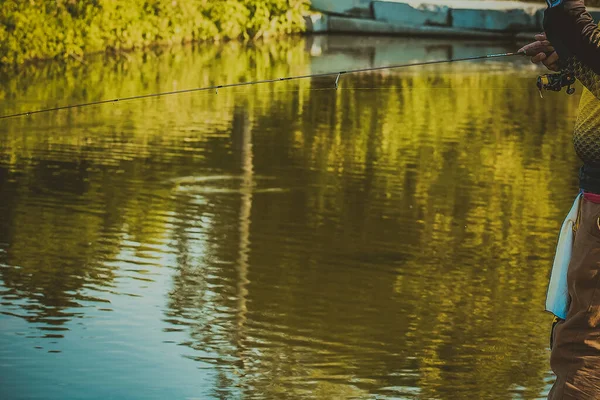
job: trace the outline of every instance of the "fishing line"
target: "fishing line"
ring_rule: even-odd
[[[448,60],[438,60],[422,62],[388,66],[365,68],[336,72],[321,73],[280,78],[211,86],[196,88],[171,91],[142,95],[89,102],[36,110],[0,116],[0,120],[5,119],[55,111],[86,107],[90,106],[128,101],[194,92],[207,91],[213,91],[217,94],[220,89],[254,85],[312,78],[335,76],[334,89],[339,89],[339,81],[342,75],[364,72],[393,69],[456,62],[516,56],[526,54],[523,52],[510,52],[508,53],[492,54],[452,59]]]

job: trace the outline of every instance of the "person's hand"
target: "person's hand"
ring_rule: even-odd
[[[547,39],[545,33],[535,35],[536,41],[522,47],[518,52],[522,52],[531,57],[531,63],[537,63],[541,62],[550,70],[555,71],[559,71],[559,57],[553,46],[551,44]]]

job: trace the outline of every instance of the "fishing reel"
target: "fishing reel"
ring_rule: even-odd
[[[566,94],[571,95],[575,93],[575,88],[572,87],[575,83],[576,80],[575,75],[572,71],[564,70],[558,73],[548,74],[542,75],[537,78],[537,87],[540,93],[541,98],[542,96],[542,90],[547,90],[551,91],[560,92],[563,87],[567,87]]]

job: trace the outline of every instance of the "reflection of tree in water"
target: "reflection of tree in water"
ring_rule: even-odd
[[[137,245],[135,253],[164,240],[167,214],[177,205],[172,205],[170,179],[207,169],[228,168],[228,133],[222,130],[232,116],[229,110],[238,95],[230,92],[217,96],[174,97],[163,102],[133,102],[123,107],[101,107],[42,115],[30,120],[22,119],[8,120],[0,129],[0,244],[9,243],[9,248],[0,252],[0,275],[7,290],[2,295],[30,301],[26,315],[15,313],[33,322],[62,324],[83,311],[80,307],[86,301],[99,302],[99,307],[106,307],[103,292],[115,290],[115,280],[123,274],[113,262],[126,246]],[[194,87],[218,78],[230,81],[260,79],[273,74],[290,74],[289,60],[295,60],[292,67],[302,71],[305,66],[303,44],[299,42],[290,47],[286,44],[261,46],[248,51],[233,43],[219,48],[212,46],[197,49],[185,63],[176,52],[142,56],[158,58],[146,63],[135,54],[126,62],[122,60],[111,61],[115,68],[103,68],[101,59],[77,69],[67,66],[61,69],[52,64],[46,68],[28,69],[0,84],[1,97],[21,99],[48,99],[67,98],[71,101],[88,101],[134,93],[172,89],[168,83]],[[28,102],[11,101],[3,104],[5,112],[32,107]],[[284,96],[276,93],[271,100],[284,101]]]
[[[114,227],[114,222],[103,218],[94,212],[93,208],[100,205],[96,198],[97,193],[86,184],[88,162],[75,163],[38,160],[28,169],[27,175],[19,177],[17,182],[9,183],[8,175],[4,181],[6,190],[0,190],[0,197],[6,200],[2,209],[8,223],[3,223],[0,235],[0,241],[10,243],[2,259],[4,266],[0,271],[5,286],[15,295],[30,298],[37,301],[28,307],[25,318],[32,322],[45,322],[49,324],[61,324],[77,313],[74,309],[79,306],[79,301],[89,300],[78,291],[86,285],[106,285],[113,277],[113,271],[108,268],[102,268],[98,259],[101,254],[115,254],[116,246],[98,245],[98,240],[106,231]],[[81,212],[84,207],[91,207],[91,212]]]
[[[269,114],[254,113],[253,157],[255,174],[277,174],[277,181],[304,189],[276,198],[258,194],[251,195],[247,297],[241,296],[239,245],[244,206],[220,207],[217,200],[181,215],[212,214],[210,232],[196,244],[210,247],[197,261],[195,279],[183,278],[192,272],[183,270],[174,282],[172,309],[177,317],[189,321],[195,350],[219,355],[220,368],[229,371],[236,385],[272,398],[292,393],[299,397],[363,396],[368,392],[410,395],[410,388],[418,387],[423,398],[510,398],[512,389],[535,399],[544,388],[548,318],[542,313],[549,261],[562,208],[569,201],[574,157],[561,149],[570,145],[569,135],[531,133],[526,127],[549,123],[566,133],[569,127],[553,114],[534,110],[529,92],[516,99],[506,89],[463,97],[461,87],[478,86],[504,87],[506,76],[475,75],[471,77],[441,77],[434,97],[430,92],[400,89],[422,86],[421,77],[356,78],[347,85],[394,87],[398,90],[371,92],[364,91],[318,92],[296,106],[274,107]],[[516,103],[522,114],[488,113],[490,109],[501,110],[505,101]],[[215,274],[228,284],[215,291],[205,279]],[[246,307],[244,324],[240,324],[239,312],[242,302]],[[191,247],[182,238],[180,248]],[[200,279],[203,285],[187,287]],[[215,266],[216,259],[228,264]]]
[[[160,196],[161,188],[148,193],[142,189],[130,187],[131,181],[146,179],[139,167],[141,163],[129,163],[122,165],[124,172],[116,174],[107,167],[96,166],[89,160],[84,158],[77,162],[32,159],[17,167],[27,171],[13,183],[7,176],[0,195],[5,201],[1,210],[7,217],[0,233],[0,241],[9,244],[1,260],[4,266],[0,271],[4,285],[13,296],[31,300],[24,309],[26,313],[13,313],[29,321],[53,325],[62,325],[73,317],[83,315],[82,307],[88,302],[97,303],[98,307],[109,308],[103,294],[115,290],[115,279],[122,274],[111,262],[116,259],[122,248],[123,226],[128,226],[128,235],[139,243],[154,243],[163,233],[145,222],[166,207]]]
[[[231,131],[232,147],[236,168],[235,174],[240,172],[239,189],[225,195],[200,196],[200,198],[183,194],[178,204],[177,217],[179,221],[174,233],[174,238],[178,251],[178,272],[173,276],[174,284],[170,295],[169,310],[166,314],[170,323],[188,325],[192,340],[188,345],[203,355],[189,357],[214,364],[220,374],[214,393],[220,398],[227,398],[235,393],[236,381],[245,369],[244,336],[247,308],[246,300],[247,288],[250,216],[254,184],[252,160],[251,123],[245,108],[237,108],[233,115]],[[235,197],[234,203],[239,203],[237,214],[228,212],[231,206],[219,203],[232,201],[231,196]],[[209,232],[200,235],[198,231]]]

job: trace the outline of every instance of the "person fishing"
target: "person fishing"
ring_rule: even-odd
[[[584,86],[574,130],[573,141],[576,153],[583,163],[579,173],[579,184],[581,192],[574,206],[576,214],[569,251],[570,255],[566,269],[566,285],[568,292],[566,315],[561,318],[555,318],[551,331],[551,352],[550,365],[556,376],[556,380],[548,396],[549,400],[570,399],[586,400],[600,399],[600,29],[586,9],[582,0],[547,0],[548,7],[544,14],[544,33],[535,36],[535,41],[518,50],[530,56],[533,63],[542,62],[548,69],[574,75]]]

